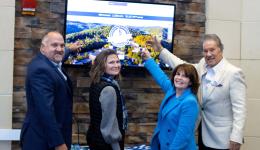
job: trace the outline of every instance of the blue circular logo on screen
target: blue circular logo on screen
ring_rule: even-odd
[[[130,38],[131,40],[132,38],[132,33],[131,35],[127,27],[121,26],[113,26],[110,31],[109,34],[108,40],[113,46],[118,47],[120,48],[126,46],[124,45],[129,45]]]

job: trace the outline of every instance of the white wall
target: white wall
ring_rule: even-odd
[[[243,150],[259,150],[260,144],[260,95],[259,89],[260,83],[260,39],[260,10],[259,8],[260,4],[260,0],[206,0],[206,16],[207,20],[206,25],[206,33],[215,33],[219,35],[222,40],[224,44],[224,56],[235,65],[241,67],[245,73],[247,85],[247,107],[248,111],[245,132],[245,143],[242,147]]]
[[[0,72],[1,70],[0,77],[0,129],[11,129],[12,127],[12,104],[13,84],[13,65],[14,57],[13,59],[14,51],[14,35],[15,13],[15,0],[0,0],[0,55]],[[11,148],[11,142],[9,141],[1,141],[0,139],[0,149],[3,150],[10,150]]]

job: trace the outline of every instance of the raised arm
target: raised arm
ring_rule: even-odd
[[[161,50],[159,57],[160,59],[161,60],[165,63],[167,64],[173,69],[177,66],[181,64],[187,63],[189,63],[179,58],[173,54],[168,50],[164,48]]]
[[[187,62],[179,58],[173,54],[168,50],[162,47],[162,45],[161,45],[159,40],[154,36],[151,40],[147,41],[147,43],[146,44],[153,47],[154,50],[160,53],[159,57],[161,61],[162,61],[167,64],[173,69],[177,66],[184,63],[188,63]]]
[[[172,84],[171,80],[168,77],[161,69],[152,58],[150,58],[145,61],[145,65],[144,65],[145,67],[150,73],[156,82],[162,89],[165,93],[169,90],[168,89],[173,87]]]
[[[63,61],[66,61],[68,58],[70,54],[74,54],[75,53],[80,52],[82,45],[79,41],[76,42],[68,45],[68,47],[65,47],[65,49],[64,54],[65,52],[64,56]]]

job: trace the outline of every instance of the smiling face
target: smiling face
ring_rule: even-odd
[[[193,94],[197,95],[199,85],[199,77],[196,69],[193,65],[189,64],[181,64],[177,66],[176,66],[171,76],[171,82],[173,83],[176,90],[176,96],[181,95],[184,90],[189,88],[192,92]]]
[[[213,40],[206,40],[205,42],[204,40],[203,47],[203,53],[205,60],[206,64],[210,67],[214,67],[216,65],[221,61],[223,57],[223,53],[221,49],[217,45],[217,43]]]
[[[187,77],[185,73],[182,69],[178,69],[174,77],[174,85],[176,89],[177,90],[182,91],[189,87],[190,84],[191,86],[191,83],[189,77]]]
[[[61,34],[57,32],[50,32],[43,38],[41,48],[40,50],[42,53],[44,55],[49,59],[54,62],[57,63],[61,62],[64,56],[64,49],[65,43],[64,45],[64,40]]]
[[[117,55],[113,54],[111,56],[110,54],[107,58],[105,65],[105,73],[113,76],[119,75],[121,67],[121,64],[119,59]]]

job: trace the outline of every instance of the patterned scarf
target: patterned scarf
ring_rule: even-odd
[[[120,92],[120,99],[122,104],[123,116],[123,128],[125,131],[128,127],[128,117],[127,110],[124,97],[123,96],[120,89],[118,82],[115,80],[114,81],[114,77],[110,75],[106,74],[105,74],[100,78],[103,80],[107,82],[111,83],[117,87],[118,87],[118,88]]]

